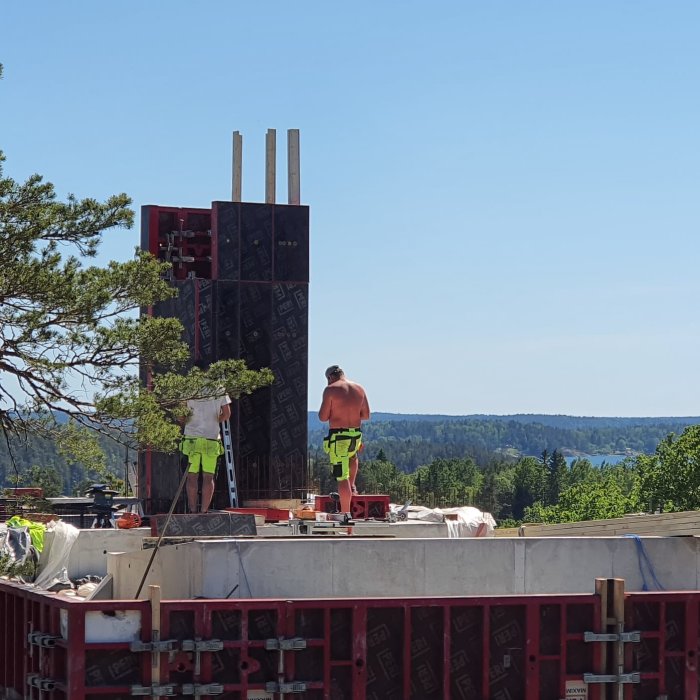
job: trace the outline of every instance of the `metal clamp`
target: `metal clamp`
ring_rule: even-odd
[[[641,641],[641,631],[631,631],[633,632],[611,633],[602,633],[584,632],[584,642],[618,642],[628,643],[633,642],[637,643]]]
[[[269,651],[293,651],[305,649],[307,648],[307,643],[305,639],[299,637],[287,639],[281,637],[265,640],[265,649]]]
[[[195,696],[214,695],[223,694],[224,690],[224,686],[222,684],[213,683],[209,684],[183,684],[181,687],[181,694],[188,696],[190,695]]]
[[[585,683],[604,683],[635,684],[641,682],[640,672],[634,672],[617,675],[603,675],[588,673],[584,674],[583,679]]]
[[[27,684],[31,687],[44,691],[50,692],[56,690],[57,683],[54,679],[44,678],[36,674],[29,674],[26,679]]]
[[[184,640],[181,644],[181,650],[187,652],[214,652],[223,650],[224,646],[223,641],[217,639],[207,640],[202,640],[197,639],[193,640]]]
[[[267,693],[288,694],[301,693],[307,691],[307,683],[294,681],[296,682],[283,683],[267,682],[265,688]]]
[[[56,643],[61,637],[49,635],[38,631],[27,634],[27,640],[29,644],[45,648],[52,648],[56,646]]]
[[[156,685],[146,686],[132,685],[130,692],[132,696],[155,696],[159,697],[168,696],[176,696],[176,685]]]
[[[130,651],[135,652],[144,652],[165,653],[177,650],[178,642],[177,640],[162,640],[155,642],[151,642],[135,641],[130,644]]]

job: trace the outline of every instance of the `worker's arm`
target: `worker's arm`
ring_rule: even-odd
[[[368,399],[365,393],[360,411],[360,417],[362,421],[369,420],[370,416],[370,409],[368,403]]]
[[[322,403],[318,415],[319,419],[323,422],[329,421],[331,412],[331,392],[329,391],[329,387],[325,387],[323,394]]]
[[[219,423],[229,420],[231,413],[231,409],[230,404],[226,403],[220,407],[219,416]]]

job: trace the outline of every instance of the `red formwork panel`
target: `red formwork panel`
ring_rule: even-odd
[[[183,280],[192,276],[205,279],[212,279],[212,252],[211,209],[169,207],[146,205],[141,208],[141,248],[150,252],[160,260],[172,262],[172,279]]]
[[[585,632],[599,632],[601,602],[597,595],[464,597],[460,598],[281,600],[162,600],[160,638],[165,644],[155,656],[159,679],[152,689],[151,606],[148,601],[74,601],[37,593],[12,583],[0,582],[0,696],[80,700],[120,700],[153,691],[152,695],[191,696],[243,700],[259,695],[280,699],[291,696],[304,700],[506,700],[557,700],[566,697],[567,685],[582,682],[584,674],[600,670],[600,643],[584,641]],[[625,672],[640,670],[641,683],[624,685],[624,698],[639,700],[664,697],[670,700],[697,698],[698,608],[700,593],[629,594],[626,598],[626,629],[640,631],[640,642],[626,645]],[[140,620],[131,639],[95,638],[95,621],[126,616]],[[603,685],[591,682],[586,693],[589,700],[604,700]]]
[[[386,519],[390,510],[390,498],[388,495],[366,494],[352,496],[351,506],[352,516],[355,519]],[[336,504],[328,495],[317,495],[315,498],[315,510],[330,513],[335,512]]]
[[[626,663],[640,672],[641,680],[638,686],[630,690],[625,697],[639,699],[666,697],[691,699],[698,698],[698,652],[700,629],[699,611],[700,595],[696,592],[669,592],[665,593],[631,593],[626,596],[625,628],[640,632],[641,642],[628,645]]]

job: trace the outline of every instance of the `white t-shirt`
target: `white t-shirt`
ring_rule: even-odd
[[[187,437],[200,437],[210,439],[219,439],[220,435],[219,421],[218,420],[221,407],[230,403],[230,398],[225,394],[222,396],[213,398],[188,400],[187,403],[188,408],[191,412],[191,416],[185,426],[183,434]]]

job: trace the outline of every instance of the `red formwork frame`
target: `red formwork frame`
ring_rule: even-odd
[[[160,679],[153,695],[192,696],[244,700],[258,693],[265,697],[317,700],[378,700],[385,697],[406,700],[443,700],[484,699],[555,700],[566,697],[567,683],[581,682],[585,673],[601,670],[602,643],[584,641],[585,632],[600,632],[600,597],[587,595],[295,600],[167,600],[160,603],[160,638],[170,643],[170,650],[158,654]],[[0,581],[0,697],[84,700],[121,700],[152,689],[151,606],[149,601],[78,601],[36,592],[16,584]],[[640,631],[641,641],[625,645],[625,671],[640,670],[640,682],[622,687],[626,700],[662,697],[683,700],[697,697],[698,620],[700,593],[629,593],[625,598],[626,629]],[[111,615],[127,610],[141,615],[139,641],[147,646],[133,651],[129,642],[90,642],[85,635],[87,613]],[[601,683],[590,683],[587,693],[588,700],[604,700],[608,691]]]

